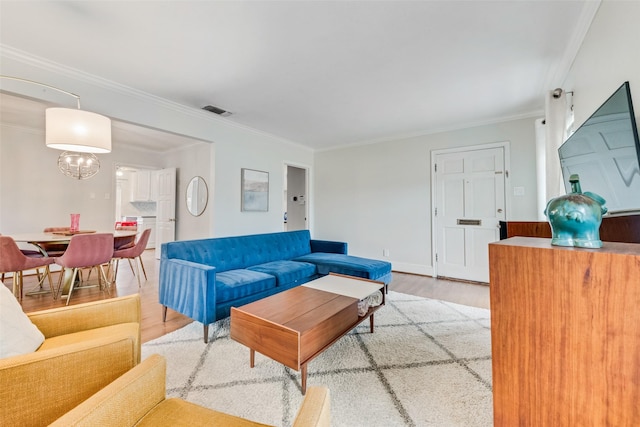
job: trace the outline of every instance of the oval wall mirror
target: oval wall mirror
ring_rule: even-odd
[[[188,211],[194,216],[200,216],[204,211],[208,202],[208,188],[205,180],[199,176],[195,176],[190,181],[187,187],[186,196],[186,203]]]

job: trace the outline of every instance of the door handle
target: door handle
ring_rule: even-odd
[[[500,208],[496,211],[499,213],[502,213],[503,211],[504,210]]]

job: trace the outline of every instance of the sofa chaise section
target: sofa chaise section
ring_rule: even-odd
[[[391,279],[391,263],[382,261],[351,256],[347,254],[348,245],[344,242],[311,239],[308,230],[171,242],[163,244],[160,268],[159,299],[164,308],[164,319],[168,307],[204,324],[204,342],[208,342],[208,325],[220,319],[228,317],[232,306],[238,307],[305,283],[330,273],[339,273],[384,282],[387,286]]]

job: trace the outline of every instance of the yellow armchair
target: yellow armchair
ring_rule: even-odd
[[[138,294],[128,296],[30,313],[29,318],[45,336],[43,344],[34,353],[0,359],[0,419],[3,425],[38,426],[49,424],[135,366],[140,362],[141,346],[140,327],[141,313],[140,300]]]
[[[187,426],[192,427],[205,426],[244,427],[265,425],[210,409],[176,398],[165,399],[165,391],[166,360],[161,356],[152,354],[140,364],[54,422],[51,426],[67,427],[72,426],[89,426],[113,427],[138,426],[170,426],[174,427]],[[330,402],[328,389],[324,387],[309,387],[293,424],[294,427],[326,427],[330,425]]]

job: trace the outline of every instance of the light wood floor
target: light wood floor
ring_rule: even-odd
[[[191,322],[192,320],[168,309],[167,321],[162,323],[162,307],[158,302],[158,292],[159,260],[154,259],[154,250],[147,250],[143,255],[143,260],[148,277],[147,281],[142,280],[142,285],[139,289],[137,281],[126,261],[121,261],[117,278],[110,295],[95,288],[81,289],[73,292],[70,305],[136,293],[140,293],[142,310],[142,341],[146,342],[178,329]],[[393,280],[389,287],[390,290],[424,297],[437,299],[484,308],[489,308],[489,285],[473,284],[432,278],[428,277],[394,272]],[[23,302],[23,311],[28,312],[64,306],[67,301],[63,299],[53,300],[50,294],[25,295]],[[25,292],[32,290],[37,283],[35,277],[25,277]],[[95,269],[89,277],[89,282],[97,283],[97,277]],[[59,272],[53,272],[52,279],[56,285],[59,276]],[[5,280],[5,286],[11,288],[11,277]],[[45,287],[49,287],[46,280]]]

